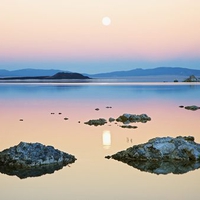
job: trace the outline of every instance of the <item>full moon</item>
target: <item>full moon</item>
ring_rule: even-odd
[[[109,26],[111,23],[111,19],[108,17],[104,17],[102,20],[102,24],[106,26]]]

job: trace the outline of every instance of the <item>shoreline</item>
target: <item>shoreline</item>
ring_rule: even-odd
[[[180,85],[200,85],[200,82],[133,82],[129,81],[125,82],[126,81],[122,82],[118,81],[119,82],[103,81],[83,82],[81,81],[45,81],[8,81],[0,81],[0,86],[3,85],[106,85],[144,85],[175,85],[173,86]]]

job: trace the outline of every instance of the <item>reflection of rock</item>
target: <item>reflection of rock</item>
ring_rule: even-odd
[[[131,129],[136,129],[137,127],[138,126],[127,125],[123,125],[119,127]]]
[[[171,173],[176,174],[183,174],[196,169],[200,168],[200,162],[179,161],[168,162],[166,161],[153,161],[155,162],[149,161],[127,161],[123,160],[121,161],[129,165],[140,170],[141,171],[152,173],[159,175],[159,174],[163,174],[163,175]]]
[[[142,122],[144,123],[151,120],[151,118],[145,114],[138,115],[132,114],[124,114],[120,116],[116,119],[117,122],[121,122],[125,124],[131,123],[134,122]]]
[[[193,105],[191,106],[185,106],[185,109],[195,111],[199,109],[200,109],[200,107],[196,106],[197,105]]]
[[[20,142],[17,146],[11,147],[0,152],[0,167],[1,165],[0,171],[4,173],[17,175],[18,173],[21,174],[25,173],[26,174],[32,174],[29,176],[34,176],[34,173],[37,177],[37,174],[49,173],[49,171],[52,173],[56,170],[60,169],[67,164],[75,162],[76,158],[74,156],[58,150],[51,146],[46,146],[42,144],[38,143],[30,143]]]
[[[105,125],[103,124],[107,123],[106,119],[102,118],[97,119],[90,120],[87,122],[84,123],[90,125],[98,126]]]
[[[146,143],[138,145],[135,145],[123,151],[121,151],[111,156],[113,159],[121,161],[141,170],[159,174],[159,173],[166,174],[171,172],[174,173],[184,173],[188,171],[196,169],[200,167],[200,144],[194,143],[194,137],[191,136],[185,137],[180,136],[175,138],[170,137],[156,138],[150,140]],[[109,156],[106,157],[109,158]]]
[[[41,176],[47,174],[51,174],[58,170],[62,169],[62,168],[68,164],[60,163],[58,164],[42,165],[37,167],[27,168],[23,169],[25,168],[19,169],[21,168],[14,169],[16,168],[10,168],[6,166],[0,166],[0,172],[4,174],[6,174],[10,176],[14,176],[14,175],[22,179],[30,177],[36,177]]]

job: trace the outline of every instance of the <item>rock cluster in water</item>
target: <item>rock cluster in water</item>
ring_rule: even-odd
[[[118,122],[122,122],[120,123],[126,124],[138,122],[146,123],[146,122],[151,120],[151,118],[146,114],[137,115],[135,114],[124,114],[122,115],[121,115],[117,118],[116,119],[112,117],[109,118],[108,121],[111,123],[115,121]],[[107,120],[106,119],[102,118],[98,118],[100,119],[93,119],[86,122],[85,123],[85,124],[97,126],[101,126],[107,123]],[[119,127],[126,128],[138,128],[135,126],[130,126],[132,125],[126,126],[123,125]]]
[[[137,161],[200,161],[200,144],[195,143],[194,141],[194,137],[190,136],[186,137],[182,137],[181,136],[174,138],[170,137],[156,138],[150,140],[146,143],[138,145],[135,145],[123,151],[121,151],[111,156],[110,157],[117,160],[126,161],[136,160]]]
[[[56,149],[52,146],[46,146],[42,144],[38,143],[32,143],[20,142],[19,144],[13,147],[11,147],[0,152],[0,165],[8,168],[19,169],[24,169],[38,167],[45,165],[48,166],[48,165],[59,164],[64,166],[65,165],[75,162],[76,158],[74,156]]]

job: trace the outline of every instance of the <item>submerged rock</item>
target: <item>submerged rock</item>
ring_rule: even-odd
[[[135,122],[139,122],[146,123],[146,122],[151,120],[151,118],[145,114],[138,115],[132,114],[124,114],[120,116],[115,120],[118,122],[122,122],[123,124],[127,124]]]
[[[149,140],[147,143],[136,145],[125,150],[117,153],[111,156],[106,156],[125,163],[129,165],[139,169],[143,171],[147,171],[158,174],[177,173],[185,173],[188,171],[196,169],[200,167],[200,144],[194,143],[194,137],[191,136],[185,137],[180,136],[175,138],[170,137],[156,138]]]
[[[102,118],[97,119],[89,120],[90,121],[83,123],[85,124],[97,126],[99,126],[103,125],[107,123],[106,119]]]
[[[42,172],[46,171],[47,174],[50,169],[51,173],[54,168],[54,171],[62,168],[62,167],[67,165],[67,164],[75,162],[76,158],[74,156],[56,149],[52,146],[46,146],[42,144],[38,143],[32,143],[20,142],[19,144],[13,147],[11,147],[0,152],[0,171],[3,173],[9,172],[9,174],[13,174],[17,175],[18,172],[27,174],[39,174]],[[38,173],[34,173],[35,170]],[[29,173],[26,172],[29,171]]]

